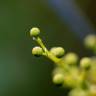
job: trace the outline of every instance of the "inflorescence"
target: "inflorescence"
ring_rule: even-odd
[[[42,56],[44,56],[48,58],[53,61],[56,66],[55,67],[52,73],[52,80],[54,84],[62,86],[62,87],[70,89],[69,94],[69,96],[96,96],[96,59],[95,55],[91,57],[84,57],[80,60],[78,55],[77,54],[73,52],[65,53],[65,49],[61,47],[54,47],[49,50],[47,49],[42,41],[43,40],[39,37],[40,31],[40,29],[36,27],[35,27],[30,30],[30,36],[34,38],[32,39],[37,42],[39,46],[34,47],[32,50],[32,54],[37,57]],[[96,52],[96,35],[89,35],[85,38],[84,43],[86,47],[86,48],[91,49],[95,54]]]

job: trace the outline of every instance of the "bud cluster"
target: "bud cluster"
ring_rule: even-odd
[[[40,56],[44,56],[48,58],[53,61],[56,66],[55,67],[53,70],[52,75],[52,80],[55,85],[70,89],[69,94],[69,96],[96,96],[96,56],[90,57],[84,57],[80,59],[78,55],[76,53],[72,52],[70,52],[66,53],[64,48],[60,47],[54,47],[49,50],[47,49],[43,43],[41,38],[39,37],[40,31],[40,29],[35,27],[30,30],[30,36],[34,38],[33,40],[35,40],[38,44],[40,46],[37,46],[32,49],[32,53],[33,55],[38,57]],[[86,47],[91,49],[95,51],[93,52],[96,52],[96,36],[94,35],[90,35],[85,38],[84,43]]]

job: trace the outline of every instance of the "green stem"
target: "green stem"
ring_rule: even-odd
[[[48,52],[47,57],[55,63],[56,64],[60,64],[58,62],[61,60],[52,54],[53,53]]]
[[[48,53],[48,50],[45,46],[41,39],[42,38],[37,37],[36,40],[37,44],[38,43],[45,53]]]
[[[45,46],[41,39],[42,38],[36,37],[38,38],[33,38],[40,46],[43,50],[44,52],[43,56],[44,55],[45,56],[54,62],[54,63],[59,64],[57,63],[61,60],[58,58],[48,51],[48,50]]]

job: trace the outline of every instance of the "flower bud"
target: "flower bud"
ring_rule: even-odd
[[[57,57],[60,58],[63,56],[64,56],[65,50],[61,47],[54,47],[52,48],[51,48],[50,52]]]
[[[81,59],[80,64],[81,68],[89,69],[91,65],[91,59],[87,57],[85,57]]]
[[[76,64],[78,60],[78,58],[77,54],[76,54],[72,52],[68,53],[67,53],[64,58],[66,64],[72,65],[70,64]]]
[[[30,31],[30,36],[36,37],[37,36],[40,34],[40,29],[35,27],[33,27]]]
[[[63,74],[58,73],[54,75],[53,78],[53,83],[57,85],[62,85],[63,81],[64,81],[64,77]]]
[[[91,95],[89,95],[87,90],[84,90],[79,88],[75,88],[75,89],[73,89],[72,91],[70,91],[69,96],[91,96]],[[93,95],[92,96],[93,96]]]
[[[33,55],[38,57],[42,55],[43,53],[43,52],[42,48],[37,46],[38,47],[34,47],[32,50],[32,53]]]
[[[96,48],[96,36],[94,35],[89,35],[85,38],[84,43],[87,48],[93,49]]]

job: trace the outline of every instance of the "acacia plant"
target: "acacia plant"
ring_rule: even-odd
[[[34,47],[32,50],[32,54],[37,57],[44,56],[53,61],[55,65],[55,68],[53,69],[52,76],[52,80],[54,84],[70,89],[68,92],[68,96],[96,96],[96,59],[95,55],[96,51],[96,35],[89,35],[85,37],[84,41],[85,47],[92,50],[94,54],[94,56],[90,57],[83,57],[80,59],[78,55],[76,53],[72,52],[66,53],[65,55],[65,49],[61,47],[54,47],[49,50],[46,47],[42,41],[42,40],[39,35],[40,33],[40,29],[35,27],[30,30],[30,35],[33,39],[35,41],[38,43],[38,46]]]

